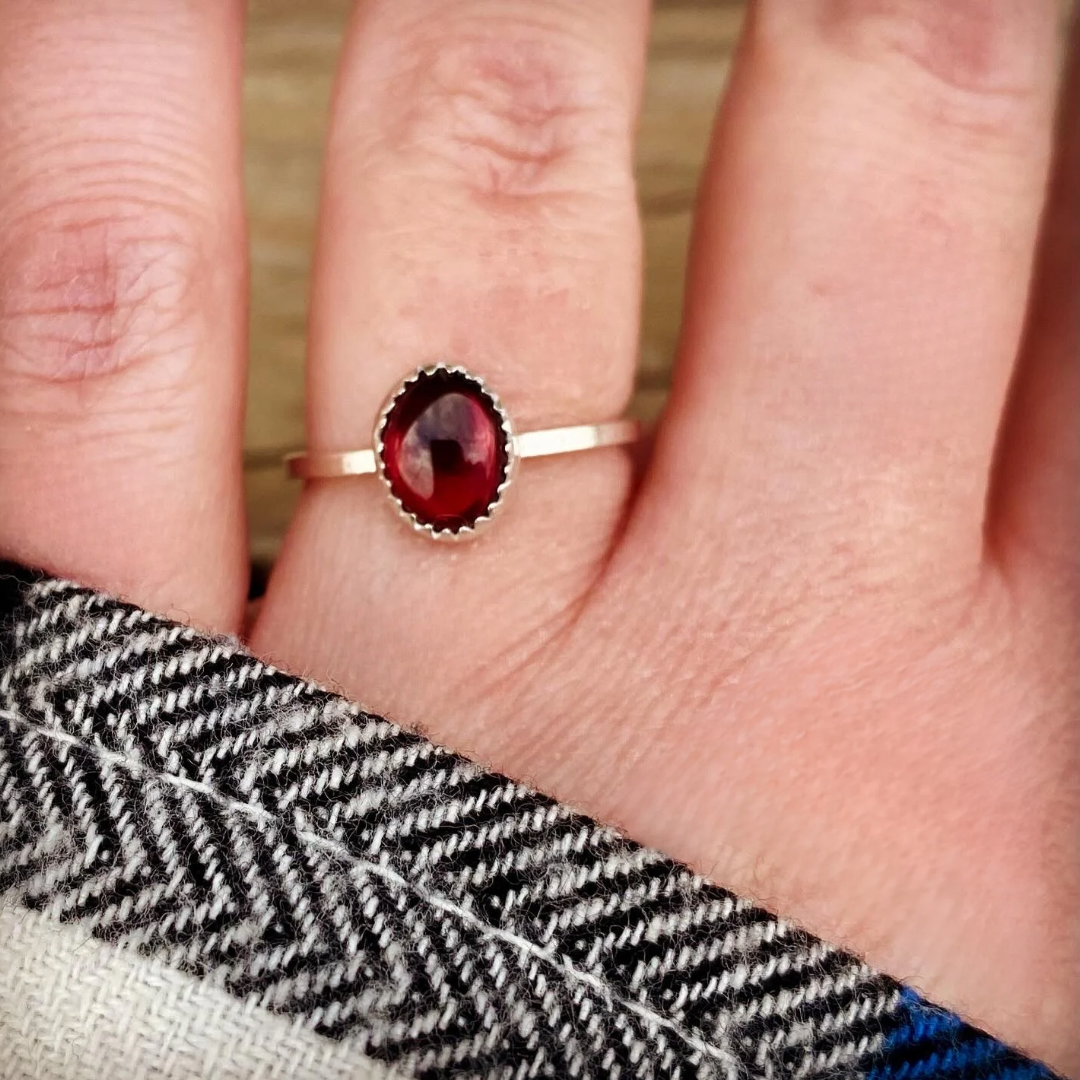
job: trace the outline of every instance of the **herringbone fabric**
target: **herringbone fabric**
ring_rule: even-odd
[[[349,1039],[359,1051],[418,1077],[805,1077],[1049,1076],[1046,1072],[846,954],[538,793],[458,757],[319,688],[258,662],[232,641],[217,641],[73,584],[9,572],[0,644],[0,901],[79,925],[98,938],[210,982],[254,1007],[285,1015],[326,1040]]]

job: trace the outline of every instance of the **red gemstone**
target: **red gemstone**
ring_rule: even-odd
[[[508,463],[507,448],[501,417],[490,397],[474,379],[460,372],[441,369],[421,374],[398,395],[382,429],[382,459],[391,490],[405,509],[419,521],[439,531],[457,532],[473,524],[492,509],[506,475]]]

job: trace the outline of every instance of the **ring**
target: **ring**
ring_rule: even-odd
[[[302,479],[327,479],[377,474],[382,479],[400,515],[416,530],[436,540],[462,540],[473,536],[488,524],[503,505],[519,460],[635,443],[640,436],[640,424],[630,419],[517,433],[496,394],[480,378],[461,367],[441,363],[420,368],[399,384],[376,417],[372,448],[337,452],[302,452],[286,455],[285,463],[289,476]]]

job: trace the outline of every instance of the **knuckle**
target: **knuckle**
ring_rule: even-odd
[[[51,383],[83,383],[109,376],[149,360],[171,380],[179,375],[176,367],[191,356],[196,322],[200,316],[210,258],[207,246],[186,216],[169,208],[129,205],[53,204],[9,226],[0,249],[0,366],[28,380]]]
[[[467,26],[436,40],[427,29],[416,34],[403,51],[408,59],[393,92],[402,103],[390,125],[389,138],[395,151],[421,156],[442,178],[448,171],[468,192],[487,202],[518,202],[580,189],[573,176],[584,159],[610,176],[614,145],[626,147],[627,174],[631,136],[630,109],[620,105],[620,90],[587,53],[587,47],[573,33],[519,24],[509,27]]]
[[[908,86],[907,95],[920,104],[925,117],[950,126],[987,134],[1031,125],[1030,105],[1041,97],[1046,59],[1040,48],[1042,24],[1037,9],[1046,5],[1029,4],[1028,0],[843,0],[817,0],[806,6],[821,37],[844,55],[875,65],[895,63]]]

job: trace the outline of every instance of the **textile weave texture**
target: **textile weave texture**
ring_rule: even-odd
[[[328,1044],[345,1039],[404,1076],[510,1078],[868,1077],[878,1080],[960,1077],[1041,1078],[1054,1075],[844,952],[533,790],[461,758],[320,688],[261,663],[232,640],[216,640],[75,584],[0,565],[0,907],[30,909],[54,923],[76,924],[104,944],[226,991],[248,1007],[287,1017]]]

